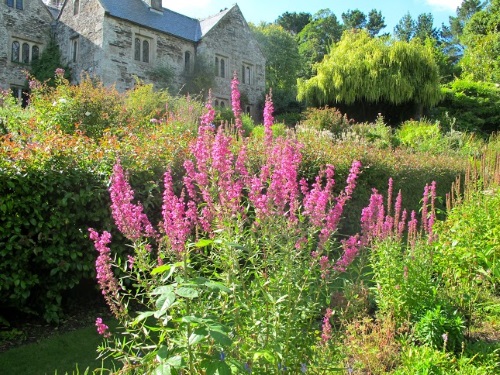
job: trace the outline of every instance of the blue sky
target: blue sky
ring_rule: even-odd
[[[442,23],[448,24],[449,16],[455,16],[457,7],[461,4],[462,0],[352,0],[348,1],[332,0],[242,0],[237,1],[233,0],[162,0],[164,7],[194,18],[203,18],[217,13],[222,9],[237,3],[242,11],[247,21],[257,24],[261,21],[272,22],[285,12],[307,12],[313,14],[322,9],[330,9],[341,20],[341,14],[349,10],[359,9],[367,14],[372,8],[381,11],[387,26],[382,32],[392,32],[394,27],[403,16],[409,12],[415,20],[420,13],[433,13],[435,26],[440,27]]]

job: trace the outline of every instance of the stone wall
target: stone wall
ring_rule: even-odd
[[[226,105],[230,105],[231,91],[231,82],[234,72],[237,73],[240,84],[239,88],[242,95],[242,109],[247,112],[247,106],[253,118],[260,118],[262,114],[265,86],[265,59],[242,14],[236,5],[220,20],[218,24],[205,35],[198,47],[198,54],[203,55],[210,61],[215,62],[215,57],[226,59],[225,77],[216,76],[216,83],[217,87],[213,89],[215,100],[224,101]],[[250,68],[250,82],[242,77],[242,66]],[[246,105],[243,101],[246,97],[251,105]]]
[[[41,0],[24,1],[22,10],[16,9],[14,1],[14,7],[9,7],[4,0],[0,2],[0,46],[0,88],[6,89],[13,85],[21,87],[26,83],[26,76],[24,71],[29,70],[32,56],[32,50],[34,46],[38,47],[40,55],[49,42],[51,33],[51,23],[54,21],[50,13]],[[22,50],[20,54],[19,62],[12,62],[12,45],[15,41],[19,42],[21,50],[23,44],[27,44],[30,49],[28,63],[22,62]]]
[[[77,15],[74,15],[72,1],[68,1],[60,16],[57,28],[56,39],[60,49],[62,57],[62,63],[70,67],[72,74],[72,81],[77,82],[80,80],[82,72],[94,76],[101,77],[103,70],[101,63],[104,57],[103,48],[103,26],[104,10],[98,0],[80,0],[80,10]]]
[[[193,43],[118,19],[106,17],[104,24],[104,30],[105,39],[104,43],[105,57],[103,61],[102,75],[106,84],[116,83],[116,87],[121,90],[133,87],[135,76],[145,82],[154,82],[159,87],[167,85],[175,90],[179,89],[184,82],[184,60],[185,52],[189,52],[193,57],[195,52]],[[140,61],[135,60],[134,42],[136,38],[149,43],[149,58],[147,62],[142,61],[142,53]],[[170,69],[173,74],[170,80],[163,82],[159,78],[152,79],[152,75],[162,69]]]

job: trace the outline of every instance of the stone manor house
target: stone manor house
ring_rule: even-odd
[[[215,75],[215,85],[212,89],[215,105],[231,106],[231,93],[230,86],[234,71],[238,76],[241,92],[247,100],[243,109],[254,117],[260,117],[260,106],[264,99],[265,83],[265,59],[237,4],[203,20],[188,17],[162,7],[162,0],[0,0],[0,89],[9,89],[20,99],[26,80],[24,71],[29,70],[31,62],[39,57],[51,38],[55,38],[63,57],[63,62],[71,68],[73,82],[78,82],[83,72],[100,79],[106,85],[115,85],[118,90],[125,90],[134,86],[137,77],[147,83],[156,82],[151,72],[167,69],[173,73],[170,84],[174,89],[180,89],[193,71],[196,59],[202,59],[211,64]]]

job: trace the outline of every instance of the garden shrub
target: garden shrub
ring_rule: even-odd
[[[269,373],[285,367],[297,370],[306,365],[317,336],[309,327],[327,308],[324,304],[336,278],[353,260],[357,245],[352,241],[341,245],[328,241],[335,232],[345,202],[350,199],[360,167],[358,162],[352,164],[345,189],[337,198],[332,197],[333,178],[331,165],[324,168],[312,186],[299,182],[297,172],[300,161],[300,146],[293,140],[277,137],[275,142],[265,137],[265,163],[256,174],[250,175],[246,167],[245,149],[241,147],[236,155],[231,150],[232,139],[225,135],[221,127],[215,134],[212,127],[203,127],[192,150],[195,157],[184,162],[183,190],[176,194],[175,183],[169,170],[165,174],[161,223],[156,231],[143,211],[143,206],[132,202],[133,194],[120,164],[115,165],[111,187],[112,213],[118,228],[133,244],[134,254],[127,259],[113,261],[114,256],[108,246],[111,240],[109,233],[90,231],[99,255],[97,266],[98,279],[110,308],[121,323],[124,339],[108,340],[106,351],[124,362],[124,373],[140,366],[141,371],[170,371],[184,369],[194,374],[204,371],[240,372],[250,368],[255,373]],[[329,314],[327,309],[323,325],[323,341],[330,339]],[[112,276],[113,266],[129,270],[121,281]],[[105,337],[110,334],[103,322],[97,321],[98,329]],[[137,348],[144,354],[140,360],[135,353]],[[134,291],[119,285],[136,285]],[[151,330],[160,332],[159,336],[152,335]],[[303,280],[294,286],[292,280]],[[277,228],[290,228],[285,233]],[[141,311],[129,310],[130,305]],[[160,247],[152,247],[157,241]]]
[[[289,112],[287,113],[283,113],[276,116],[276,122],[280,123],[284,123],[286,126],[290,127],[294,127],[300,122],[302,118],[302,113]]]
[[[433,348],[458,353],[462,347],[464,340],[465,323],[462,317],[456,311],[452,312],[442,308],[438,304],[435,308],[427,310],[416,323],[414,327],[414,338],[421,344],[429,345]]]
[[[412,120],[407,120],[396,131],[396,136],[400,144],[411,149],[422,152],[441,152],[445,150],[447,146],[443,139],[439,123],[435,123],[425,120],[418,121]]]
[[[344,113],[344,115],[336,108],[327,107],[321,108],[308,108],[303,115],[302,123],[317,130],[328,130],[335,136],[340,136],[344,130],[348,127],[351,122]]]
[[[108,211],[105,206],[108,201],[105,177],[88,170],[67,166],[57,160],[47,160],[46,164],[35,166],[21,170],[2,168],[0,182],[0,213],[2,224],[0,228],[0,240],[2,251],[0,266],[0,291],[4,306],[27,312],[41,313],[47,321],[58,322],[61,312],[62,294],[75,286],[83,279],[89,279],[94,275],[93,262],[95,258],[94,250],[85,243],[86,234],[82,229],[97,222],[106,222]]]
[[[392,148],[396,142],[393,135],[393,129],[384,123],[384,118],[379,114],[376,121],[373,123],[355,123],[342,134],[342,139],[350,140],[355,134],[356,138],[352,139],[361,142],[365,141],[373,145],[378,148]]]
[[[102,136],[104,130],[120,125],[118,121],[122,106],[122,96],[112,87],[106,87],[99,81],[94,80],[87,76],[82,76],[81,81],[78,85],[70,85],[69,81],[64,78],[64,70],[60,69],[56,71],[56,87],[54,88],[32,79],[30,83],[31,90],[30,97],[30,105],[33,109],[34,115],[37,119],[37,126],[44,130],[52,130],[59,129],[69,134],[79,131],[88,136],[96,138]]]
[[[444,98],[435,110],[435,117],[440,120],[443,126],[447,126],[451,129],[451,125],[453,125],[453,130],[472,132],[479,132],[485,134],[489,134],[499,130],[500,116],[498,109],[500,102],[500,89],[495,83],[481,82],[477,82],[464,79],[457,79],[442,88]],[[448,120],[453,118],[453,124]]]

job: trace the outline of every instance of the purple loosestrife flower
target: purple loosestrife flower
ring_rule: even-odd
[[[387,204],[387,215],[389,215],[391,214],[392,204],[393,184],[393,179],[391,178],[390,177],[388,181],[388,185]]]
[[[435,236],[433,232],[433,227],[435,222],[436,216],[435,211],[436,189],[436,183],[434,180],[429,188],[430,200],[431,209],[429,215],[427,224],[428,236],[428,242],[430,243],[435,240]]]
[[[93,229],[89,227],[90,239],[94,241],[94,245],[99,254],[96,260],[96,277],[102,293],[108,305],[113,313],[116,317],[120,316],[124,309],[119,304],[119,293],[120,287],[112,271],[112,260],[110,254],[111,253],[110,249],[107,245],[111,242],[111,234],[105,230],[101,236]]]
[[[319,260],[320,269],[321,273],[321,277],[322,279],[326,279],[328,276],[330,272],[330,264],[329,260],[327,256],[321,256]]]
[[[360,239],[358,234],[354,236],[350,236],[347,240],[342,240],[343,255],[336,263],[334,267],[335,270],[341,272],[345,272],[346,270],[356,257],[360,249],[361,245]]]
[[[301,190],[304,195],[303,202],[304,210],[303,214],[309,217],[311,224],[318,228],[323,227],[326,216],[327,207],[329,203],[335,182],[334,177],[334,166],[330,165],[327,165],[326,170],[320,172],[313,183],[311,190],[308,190],[305,180],[301,180]],[[322,185],[322,180],[326,178],[326,183],[324,187]]]
[[[428,214],[429,194],[429,187],[426,183],[426,185],[424,188],[423,198],[422,205],[422,218],[421,220],[424,232],[428,233]]]
[[[249,199],[253,205],[255,209],[256,217],[256,222],[260,221],[267,216],[269,212],[268,203],[269,198],[265,191],[266,184],[270,174],[270,169],[269,165],[265,164],[261,167],[259,176],[250,177],[249,181],[250,185],[249,190]]]
[[[235,125],[239,132],[243,131],[242,130],[242,123],[241,116],[242,112],[240,99],[239,82],[235,71],[233,77],[231,84],[231,95],[232,107],[233,113],[235,117]]]
[[[196,205],[191,199],[185,202],[184,191],[179,198],[174,194],[172,177],[169,171],[164,174],[164,187],[162,211],[163,220],[162,224],[164,232],[169,239],[171,248],[179,255],[185,250],[185,245],[188,238],[197,221]]]
[[[108,331],[109,327],[105,324],[104,325],[103,321],[101,317],[97,317],[95,325],[96,325],[98,334],[103,336],[103,337],[107,338],[111,336],[110,332]]]
[[[110,194],[112,203],[111,207],[114,220],[119,230],[127,238],[133,241],[136,240],[142,236],[151,237],[155,236],[155,232],[147,217],[143,212],[143,207],[139,204],[136,205],[131,203],[134,194],[126,178],[121,164],[117,162],[114,167],[111,179]]]
[[[383,225],[385,216],[384,211],[383,197],[376,189],[372,189],[372,193],[369,205],[362,210],[361,219],[361,230],[362,234],[361,241],[362,245],[365,246],[374,238],[381,238],[383,233]]]
[[[321,339],[322,343],[325,344],[331,339],[331,335],[332,329],[330,322],[330,319],[333,314],[333,311],[329,308],[327,308],[326,312],[323,318],[322,330]]]
[[[397,231],[397,237],[401,239],[402,233],[402,231],[400,231],[400,225],[399,225],[401,221],[404,223],[406,219],[401,220],[403,219],[399,216],[401,216],[402,204],[402,194],[400,189],[396,198],[395,206],[394,221],[394,230]],[[404,231],[404,227],[403,225],[403,229]]]
[[[234,156],[230,149],[231,138],[224,135],[221,128],[216,134],[212,149],[212,174],[217,184],[218,199],[219,209],[217,210],[220,222],[224,220],[223,216],[228,215],[232,216],[238,213],[242,208],[240,203],[243,187],[243,182],[235,176],[233,165],[234,161]]]
[[[346,186],[344,190],[336,200],[336,204],[332,207],[330,209],[326,217],[326,221],[324,226],[320,233],[320,248],[324,245],[331,235],[336,231],[342,215],[344,207],[347,201],[351,199],[352,194],[356,186],[356,182],[361,170],[361,163],[358,161],[353,161],[346,183]]]
[[[57,68],[55,71],[55,75],[59,78],[63,78],[65,73],[65,70],[62,68]]]
[[[271,147],[273,135],[272,131],[272,127],[274,120],[273,114],[274,108],[272,98],[272,92],[270,88],[269,94],[266,97],[264,111],[263,116],[264,114],[264,123],[265,139],[265,143],[266,147]]]
[[[200,121],[200,125],[202,128],[205,127],[213,128],[214,124],[213,124],[215,117],[215,111],[212,106],[212,92],[210,88],[208,95],[207,101],[205,105],[205,107],[207,111],[204,115],[201,116]]]
[[[411,218],[409,222],[408,223],[408,241],[410,245],[410,246],[413,250],[415,246],[418,233],[417,227],[418,221],[416,217],[417,215],[415,211],[411,211]]]

